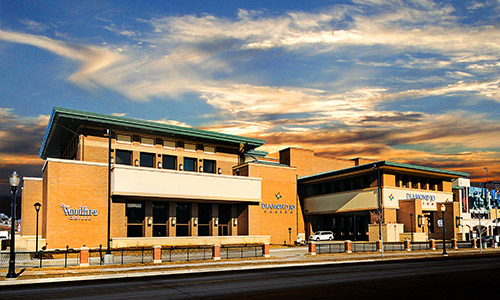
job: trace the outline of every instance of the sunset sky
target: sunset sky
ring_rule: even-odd
[[[8,194],[7,177],[15,168],[24,176],[41,176],[42,161],[38,153],[51,110],[55,106],[175,124],[264,139],[268,142],[258,150],[272,152],[290,146],[312,149],[321,154],[345,158],[362,157],[423,165],[471,173],[471,181],[485,181],[487,166],[490,180],[500,180],[500,0],[473,1],[385,0],[321,1],[0,1],[0,194]]]

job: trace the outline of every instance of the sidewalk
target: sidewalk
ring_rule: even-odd
[[[272,249],[270,258],[233,259],[217,261],[198,261],[177,263],[117,265],[59,268],[45,268],[41,269],[33,268],[26,269],[16,280],[6,280],[4,274],[8,273],[6,269],[1,270],[0,286],[11,286],[29,284],[39,284],[56,282],[79,281],[110,279],[150,276],[173,275],[189,274],[209,272],[235,271],[244,270],[306,266],[317,265],[355,263],[430,258],[442,258],[442,250],[406,251],[397,251],[385,252],[383,255],[379,252],[322,254],[313,256],[307,254],[307,247],[292,247],[288,248],[278,248]],[[479,249],[449,249],[448,253],[449,257],[470,255],[472,256],[481,254]],[[485,255],[491,254],[500,255],[500,249],[488,249],[481,252]],[[22,271],[17,268],[17,272]]]

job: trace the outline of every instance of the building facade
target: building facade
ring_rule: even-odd
[[[159,123],[61,108],[54,108],[38,155],[45,161],[41,178],[23,178],[21,248],[34,249],[37,223],[34,203],[39,202],[41,206],[38,225],[39,245],[51,249],[90,247],[120,247],[166,245],[201,245],[258,243],[291,244],[300,236],[303,240],[314,230],[333,230],[337,239],[379,240],[378,229],[382,229],[385,240],[401,240],[411,231],[422,240],[439,233],[436,213],[440,205],[446,205],[448,218],[453,218],[460,207],[453,199],[451,180],[468,174],[431,168],[358,158],[344,159],[318,155],[308,149],[288,148],[272,154],[257,150],[266,141],[257,139]]]

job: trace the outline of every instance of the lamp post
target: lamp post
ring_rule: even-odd
[[[291,236],[292,228],[290,227],[288,228],[289,236],[289,245],[291,245]]]
[[[9,181],[11,188],[12,197],[11,206],[11,233],[10,250],[9,267],[8,272],[6,276],[7,279],[13,279],[17,278],[15,271],[15,230],[16,208],[16,196],[19,184],[21,179],[19,174],[15,171],[9,176]]]
[[[39,216],[39,212],[41,205],[39,202],[36,202],[34,205],[36,212],[36,254],[34,255],[38,256],[38,232]]]
[[[108,177],[107,196],[108,204],[107,225],[107,245],[106,254],[111,254],[110,247],[110,243],[111,239],[110,234],[110,229],[111,207],[111,180],[112,158],[111,150],[112,140],[112,130],[108,128],[104,130],[104,134],[108,134]]]
[[[442,216],[443,236],[442,242],[443,244],[443,256],[448,256],[446,249],[445,236],[446,229],[445,224],[445,212],[446,208],[444,202],[441,207]]]

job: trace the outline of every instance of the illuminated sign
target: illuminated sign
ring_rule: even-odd
[[[295,210],[296,206],[291,204],[280,204],[266,203],[262,203],[261,205],[261,209],[263,209],[264,213],[277,214],[293,214],[294,209]],[[275,194],[276,199],[279,200],[283,197],[282,196],[279,192]]]
[[[79,220],[90,221],[92,216],[97,216],[98,214],[98,210],[96,209],[90,209],[86,207],[88,206],[81,206],[77,209],[74,209],[69,206],[71,205],[66,205],[62,203],[61,203],[60,207],[61,207],[63,211],[65,216],[68,216],[70,220]]]

